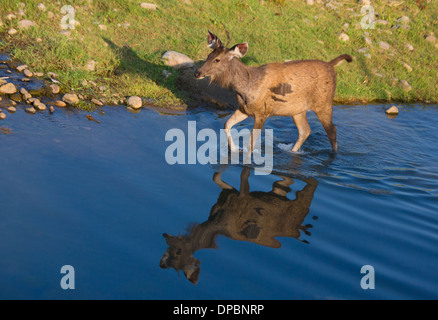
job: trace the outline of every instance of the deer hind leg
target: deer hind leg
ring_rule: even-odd
[[[237,109],[227,121],[224,127],[224,130],[227,137],[228,143],[229,148],[231,152],[237,152],[238,150],[234,144],[230,131],[233,126],[238,123],[246,119],[248,116]]]
[[[304,112],[297,115],[293,116],[293,119],[295,123],[298,130],[298,138],[295,144],[292,149],[292,152],[296,152],[300,149],[302,145],[311,133],[311,129],[308,123],[307,119],[306,112]]]
[[[329,140],[331,144],[333,152],[337,152],[337,131],[335,126],[332,121],[332,114],[333,112],[332,105],[331,105],[327,108],[316,111],[315,112],[318,118],[322,124],[327,134]]]

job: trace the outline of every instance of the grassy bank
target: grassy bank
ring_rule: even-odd
[[[388,22],[375,23],[375,28],[365,30],[360,27],[361,7],[356,0],[329,2],[323,4],[307,5],[305,0],[286,1],[228,0],[203,1],[197,0],[150,0],[158,6],[157,10],[144,9],[140,5],[141,1],[129,0],[89,0],[67,1],[28,0],[24,1],[2,0],[0,11],[1,26],[0,31],[0,51],[7,51],[37,72],[57,72],[63,92],[75,91],[89,97],[118,97],[136,95],[149,98],[162,105],[185,103],[188,94],[180,91],[174,86],[178,72],[162,64],[161,57],[167,49],[184,53],[196,61],[205,58],[209,51],[206,47],[206,32],[208,28],[226,41],[225,26],[232,36],[232,43],[248,41],[251,49],[243,61],[251,66],[289,59],[315,59],[330,60],[342,53],[352,54],[355,63],[338,67],[338,86],[336,98],[337,102],[398,100],[403,101],[438,101],[438,42],[429,42],[424,39],[433,32],[438,35],[438,2],[425,0],[371,1],[378,19]],[[66,15],[61,12],[62,5],[72,4],[75,9],[75,18],[79,23],[65,35],[61,33],[60,21]],[[32,20],[36,25],[26,30],[18,29],[18,22],[23,19]],[[400,83],[405,79],[413,89],[406,91]],[[349,41],[341,41],[338,36],[342,32],[348,35]],[[87,64],[92,59],[95,63],[94,71],[88,70]],[[389,49],[382,49],[380,45],[381,40],[389,44]],[[409,22],[397,22],[401,16],[408,16]],[[19,31],[11,36],[7,32],[11,27]],[[163,77],[163,70],[171,71],[171,76]],[[42,2],[47,10],[41,10],[36,6]],[[7,14],[13,13],[17,16],[9,20]]]

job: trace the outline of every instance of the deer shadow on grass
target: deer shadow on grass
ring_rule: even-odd
[[[173,75],[176,71],[171,68],[164,65],[151,62],[139,57],[138,53],[129,46],[128,45],[118,46],[113,42],[107,38],[103,37],[103,39],[114,53],[119,61],[119,64],[114,71],[114,75],[119,76],[125,74],[136,74],[149,79],[159,86],[169,90],[179,99],[185,103],[190,101],[187,93],[181,90],[176,87],[172,77],[168,77],[163,73],[164,69]],[[161,54],[162,52],[157,51],[153,54]]]
[[[107,38],[103,37],[103,39],[113,51],[119,60],[119,65],[114,71],[114,75],[118,76],[125,74],[138,74],[148,78],[159,86],[167,89],[173,93],[177,98],[189,106],[208,106],[217,109],[237,109],[237,101],[234,93],[210,83],[208,79],[195,79],[194,74],[196,70],[203,61],[199,61],[192,67],[181,70],[176,70],[170,67],[160,64],[153,63],[142,58],[128,45],[118,46],[113,42]],[[164,69],[173,75],[167,78],[163,73]],[[156,51],[154,54],[162,54],[163,52]]]

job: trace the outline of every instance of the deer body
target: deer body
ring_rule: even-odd
[[[344,60],[351,62],[352,58],[348,55],[342,55],[329,62],[318,60],[300,60],[281,63],[272,63],[258,67],[250,67],[238,60],[245,55],[248,49],[248,44],[246,43],[236,45],[230,49],[225,48],[216,36],[209,32],[208,41],[213,50],[204,64],[195,72],[195,77],[202,78],[209,76],[211,80],[223,87],[231,89],[236,93],[239,107],[225,125],[225,131],[228,136],[228,140],[231,150],[235,149],[230,133],[231,127],[249,117],[254,117],[255,121],[253,129],[261,129],[269,116],[292,116],[299,131],[299,136],[292,150],[297,152],[301,146],[310,134],[310,127],[307,121],[306,112],[310,110],[315,112],[325,129],[333,150],[337,152],[336,129],[332,122],[332,104],[336,87],[336,75],[334,67]],[[251,140],[250,150],[253,149],[258,134],[253,132]]]

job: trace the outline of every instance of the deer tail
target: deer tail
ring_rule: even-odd
[[[334,59],[329,62],[328,63],[333,67],[335,67],[341,63],[345,60],[350,63],[353,60],[351,56],[347,54],[344,54]]]

